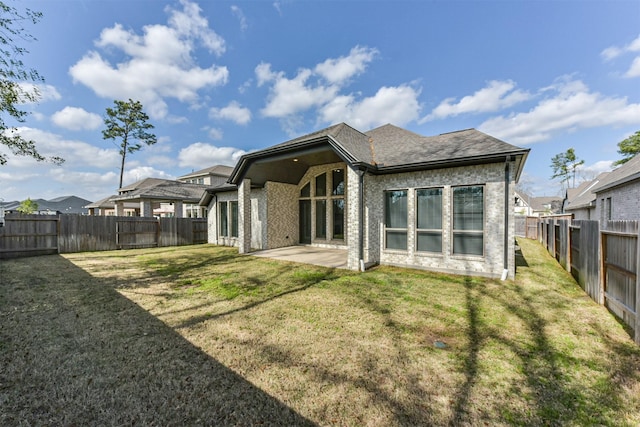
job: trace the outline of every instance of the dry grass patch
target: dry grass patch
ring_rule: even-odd
[[[40,287],[17,281],[2,287],[0,307],[10,326],[2,328],[2,358],[15,358],[42,341],[28,332],[41,322],[40,312],[52,313],[54,308],[38,309],[64,296],[68,308],[85,314],[56,320],[56,329],[74,325],[67,333],[46,338],[60,347],[56,354],[82,359],[80,371],[71,363],[48,378],[25,378],[39,385],[48,396],[57,387],[45,380],[59,380],[70,373],[80,379],[74,390],[95,384],[96,372],[101,372],[101,390],[111,398],[94,404],[86,414],[70,412],[65,419],[77,423],[90,418],[98,423],[117,406],[122,420],[136,419],[134,413],[114,396],[124,392],[137,393],[138,401],[171,402],[180,394],[178,414],[165,410],[141,420],[170,425],[183,419],[211,424],[209,407],[215,407],[222,424],[269,424],[372,425],[640,425],[640,350],[607,311],[593,303],[535,242],[521,241],[523,251],[516,283],[384,267],[376,268],[363,274],[238,255],[235,250],[210,246],[85,254],[17,260],[0,264],[1,271],[43,281]],[[1,369],[0,403],[9,403],[8,421],[25,414],[31,400],[17,396],[28,395],[30,388],[8,380],[10,372]],[[125,347],[149,356],[162,353],[161,361],[151,359],[154,375],[128,376],[148,369],[144,363],[111,360],[109,347],[121,357]],[[66,266],[73,276],[36,273],[32,264],[43,259]],[[43,410],[65,412],[51,395]],[[224,393],[236,380],[246,395]],[[189,383],[202,394],[197,396],[185,389]],[[21,365],[11,369],[14,374],[29,367]],[[92,346],[74,346],[80,338]],[[95,343],[96,338],[110,346],[106,349]],[[213,367],[201,373],[200,364]],[[174,387],[158,387],[168,381]],[[20,307],[18,316],[10,307]]]

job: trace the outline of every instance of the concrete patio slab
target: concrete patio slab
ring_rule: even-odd
[[[347,249],[341,249],[324,248],[300,245],[252,252],[251,255],[275,259],[315,265],[333,268],[338,268],[347,269]]]

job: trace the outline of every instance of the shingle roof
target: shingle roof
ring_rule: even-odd
[[[523,152],[521,148],[517,147],[474,129],[463,130],[429,137],[422,136],[398,127],[389,124],[367,132],[373,141],[376,163],[380,166],[388,167],[415,164],[450,162],[463,159],[486,157],[494,155],[501,155],[512,152]]]
[[[603,191],[635,180],[640,179],[640,155],[636,155],[636,156],[618,168],[610,172],[593,190],[595,193]]]
[[[373,173],[390,173],[402,170],[413,170],[446,167],[495,161],[510,155],[516,156],[516,180],[521,172],[527,155],[530,150],[514,146],[477,130],[471,129],[428,137],[388,124],[366,132],[361,132],[342,122],[324,129],[242,156],[231,175],[230,182],[238,183],[255,159],[267,158],[318,144],[329,144],[348,164],[364,166]]]
[[[165,181],[154,186],[139,188],[111,199],[117,201],[136,199],[153,199],[167,201],[175,201],[198,202],[200,198],[207,187],[199,184],[192,184],[176,181]]]
[[[184,179],[196,176],[211,175],[226,177],[230,176],[231,172],[233,171],[233,167],[222,165],[215,165],[210,167],[186,174],[182,176],[178,177],[178,179]]]
[[[578,188],[567,190],[567,203],[564,210],[573,210],[592,206],[596,199],[596,195],[593,189],[601,183],[609,174],[609,172],[604,172],[599,175],[593,180],[582,183]]]

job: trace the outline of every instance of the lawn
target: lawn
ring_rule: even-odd
[[[46,256],[0,262],[0,425],[28,424],[103,425],[346,425],[351,426],[440,425],[640,425],[640,347],[634,344],[627,331],[603,307],[596,305],[535,241],[521,240],[517,280],[507,281],[439,274],[383,266],[359,273],[238,255],[234,249],[204,245],[200,246]]]

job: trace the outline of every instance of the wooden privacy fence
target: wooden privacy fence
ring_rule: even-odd
[[[32,215],[10,215],[6,217],[4,227],[0,227],[0,258],[6,258],[49,254],[151,247],[177,246],[207,243],[207,220],[203,218],[160,218],[97,216],[88,216],[63,214],[58,216]]]
[[[544,217],[539,220],[539,240],[567,271],[571,274],[590,297],[607,308],[633,330],[636,343],[640,344],[640,233],[638,221],[606,221],[601,225],[599,221],[581,220],[572,220]]]

